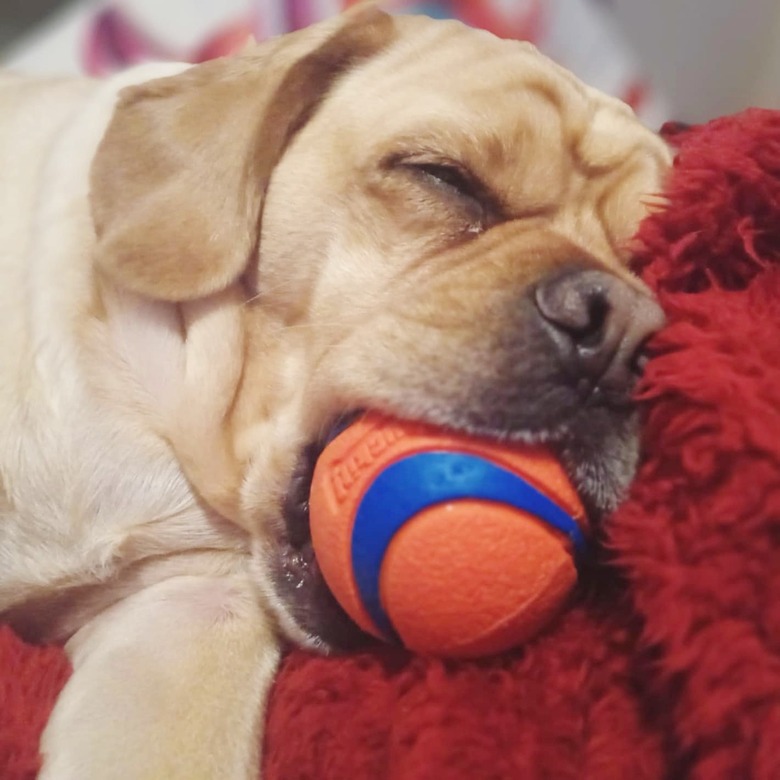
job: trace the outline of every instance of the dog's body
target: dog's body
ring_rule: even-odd
[[[641,340],[659,323],[657,310],[625,267],[625,245],[643,211],[639,195],[658,192],[668,153],[621,105],[584,87],[529,48],[455,26],[364,11],[264,45],[238,58],[187,70],[181,65],[149,65],[108,82],[36,82],[0,76],[0,305],[0,614],[36,638],[66,640],[75,669],[48,725],[43,744],[45,778],[242,778],[256,773],[263,703],[278,658],[278,630],[311,645],[326,637],[332,604],[309,576],[311,562],[293,535],[282,507],[302,452],[338,415],[368,406],[491,435],[551,441],[593,506],[608,509],[625,486],[634,461],[626,369]],[[627,306],[641,325],[622,327],[598,371],[538,358],[594,323],[579,323],[570,300],[591,296],[594,278],[612,310]],[[582,420],[572,405],[581,397],[587,410]],[[599,339],[619,328],[600,322]]]
[[[1,480],[0,501],[0,605],[23,632],[44,640],[72,638],[68,648],[75,667],[74,680],[62,697],[43,744],[46,777],[243,777],[257,764],[258,724],[265,692],[276,662],[277,642],[248,578],[247,541],[198,499],[140,394],[151,390],[119,379],[121,355],[133,354],[135,367],[172,369],[178,355],[163,346],[166,323],[162,304],[145,304],[132,297],[112,301],[110,317],[96,317],[88,188],[91,159],[109,120],[124,76],[112,83],[64,82],[40,84],[10,78],[0,84],[0,154],[4,173],[0,296],[3,314],[0,406]],[[183,400],[159,373],[154,391],[170,393],[171,414]],[[192,697],[167,699],[187,678],[192,682]],[[164,75],[171,66],[143,68],[134,78]],[[211,697],[224,700],[227,710],[216,716]],[[166,669],[180,669],[181,680],[165,680]],[[243,672],[220,673],[236,662]],[[106,607],[130,595],[112,610]],[[190,736],[202,733],[188,748]]]

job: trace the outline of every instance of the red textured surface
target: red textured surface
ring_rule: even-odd
[[[23,644],[7,627],[0,625],[0,779],[5,780],[34,780],[40,767],[37,748],[40,736],[58,693],[69,675],[69,666],[62,652],[57,647],[33,648]]]
[[[644,221],[642,272],[658,290],[670,318],[644,382],[646,458],[628,503],[607,523],[607,538],[618,567],[599,571],[590,592],[549,631],[521,652],[479,663],[442,663],[387,650],[328,660],[294,651],[285,661],[269,709],[264,780],[659,780],[663,778],[777,780],[780,772],[780,326],[780,113],[751,111],[675,137],[681,148],[669,189],[670,207]],[[62,661],[50,651],[23,649],[7,631],[0,633],[0,777],[7,780],[31,777],[38,731],[62,678]]]

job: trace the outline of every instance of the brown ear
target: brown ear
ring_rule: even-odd
[[[392,18],[374,8],[360,8],[333,21],[271,41],[237,57],[209,62],[173,76],[125,89],[94,160],[91,177],[91,205],[98,242],[97,265],[120,284],[142,295],[171,301],[191,300],[225,288],[240,276],[255,248],[262,203],[270,173],[293,135],[309,117],[336,78],[352,66],[378,52],[393,36]]]

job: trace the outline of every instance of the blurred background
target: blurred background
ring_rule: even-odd
[[[484,27],[503,37],[528,39],[589,83],[630,102],[647,125],[657,127],[667,119],[698,122],[752,105],[780,108],[780,3],[776,0],[487,0],[443,0],[428,2],[390,0],[381,4],[390,10],[457,17],[472,25]],[[23,71],[41,74],[85,73],[102,76],[145,59],[175,59],[195,62],[226,54],[241,47],[250,34],[258,40],[303,26],[338,12],[355,0],[114,0],[0,0],[0,64]]]

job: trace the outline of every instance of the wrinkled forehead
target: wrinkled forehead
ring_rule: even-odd
[[[472,28],[456,20],[435,20],[420,16],[394,16],[397,37],[385,53],[387,67],[399,78],[403,79],[411,73],[431,81],[419,81],[419,86],[453,87],[462,86],[466,92],[478,96],[489,90],[501,89],[514,93],[535,91],[555,104],[573,100],[578,95],[585,98],[586,87],[569,72],[543,55],[529,42],[500,38],[484,30]]]
[[[398,36],[388,49],[349,75],[328,100],[352,126],[369,132],[373,138],[409,139],[419,146],[451,142],[458,145],[461,155],[473,150],[497,166],[531,163],[538,148],[562,150],[561,159],[591,168],[611,168],[638,151],[664,165],[668,154],[658,138],[640,125],[627,105],[588,87],[526,42],[500,39],[486,31],[470,28],[457,21],[432,20],[421,16],[395,16]]]

